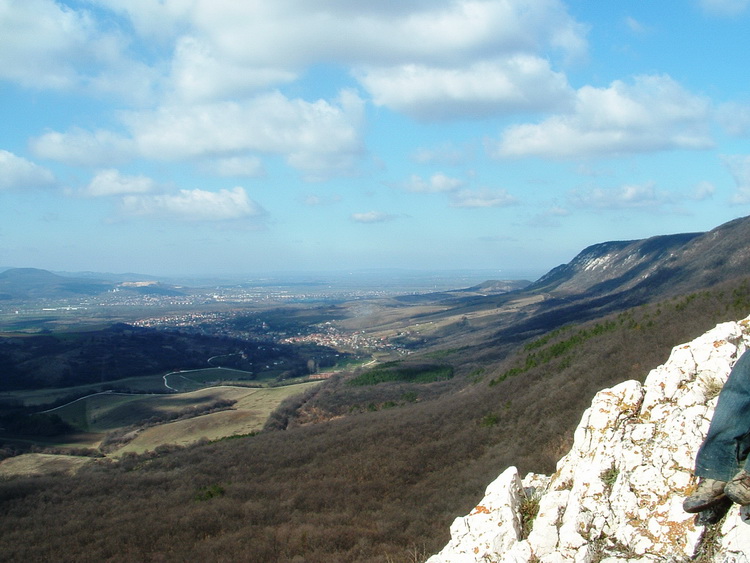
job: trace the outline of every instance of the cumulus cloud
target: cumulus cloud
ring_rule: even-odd
[[[568,88],[565,78],[551,69],[547,59],[558,53],[563,60],[579,58],[587,51],[586,28],[569,15],[562,0],[448,0],[358,3],[338,0],[276,0],[272,2],[237,2],[233,0],[170,1],[162,3],[137,1],[96,0],[100,4],[127,17],[143,38],[159,37],[166,45],[175,44],[167,78],[168,89],[179,99],[191,101],[212,101],[234,94],[246,94],[296,79],[308,65],[324,61],[349,67],[378,103],[423,118],[480,116],[501,112],[556,107]],[[446,103],[442,111],[438,108],[440,100]]]
[[[80,166],[105,166],[125,163],[135,156],[135,146],[131,140],[121,135],[105,130],[99,130],[91,132],[76,127],[65,133],[50,131],[30,140],[30,148],[37,157],[52,160],[66,164]]]
[[[145,176],[125,176],[120,174],[118,170],[114,169],[107,169],[98,172],[91,181],[84,191],[85,194],[93,197],[145,193],[154,190],[155,184],[153,180]]]
[[[576,207],[602,210],[607,209],[654,209],[670,201],[668,194],[658,192],[653,181],[645,184],[636,184],[626,185],[614,188],[595,188],[574,190],[569,193],[569,201]]]
[[[78,10],[52,0],[27,0],[23,2],[0,0],[0,62],[0,77],[26,87],[84,91],[100,93],[113,93],[131,100],[141,100],[151,95],[158,73],[152,68],[127,55],[128,39],[111,26],[102,25],[89,10]]]
[[[390,214],[377,211],[368,211],[370,212],[353,213],[351,216],[352,221],[359,223],[380,223],[394,220],[397,216]]]
[[[248,96],[297,79],[308,66],[324,62],[349,67],[377,104],[423,119],[478,117],[507,112],[554,109],[573,95],[563,74],[552,70],[550,60],[580,58],[587,52],[586,27],[570,16],[563,0],[448,0],[360,3],[338,0],[276,0],[272,2],[237,2],[233,0],[167,0],[163,2],[91,0],[100,10],[77,9],[49,0],[30,0],[16,4],[0,25],[0,76],[27,86],[63,88],[77,86],[100,92],[117,92],[142,101],[164,91],[174,103],[212,103],[233,96]],[[11,4],[11,0],[0,0],[0,7]]]
[[[129,19],[139,35],[147,38],[165,42],[176,35],[180,29],[189,24],[190,14],[195,2],[179,0],[163,0],[156,2],[149,0],[130,0],[126,3],[119,0],[90,0],[91,3],[108,9]]]
[[[203,101],[226,97],[230,95],[245,94],[259,91],[264,88],[294,80],[297,74],[288,70],[268,66],[258,67],[245,67],[239,62],[226,59],[215,53],[212,46],[194,37],[181,37],[177,43],[173,60],[170,80],[174,92],[183,99],[189,101]]]
[[[731,202],[737,204],[746,204],[750,203],[750,155],[729,155],[722,157],[722,162],[734,179],[736,186],[736,190],[732,197]]]
[[[277,0],[273,2],[237,2],[233,0],[197,0],[188,3],[166,2],[172,6],[156,8],[148,2],[128,2],[129,7],[113,0],[98,0],[114,9],[123,11],[147,34],[154,25],[148,20],[158,14],[167,29],[176,29],[175,23],[188,28],[213,48],[220,57],[256,67],[296,67],[320,60],[331,60],[343,63],[403,63],[409,60],[442,60],[497,53],[536,49],[541,44],[560,50],[567,56],[577,56],[586,49],[585,27],[571,18],[561,0],[541,0],[531,3],[520,0],[448,0],[358,3],[339,0],[312,2],[305,0]]]
[[[571,158],[635,153],[674,149],[706,149],[714,146],[709,130],[710,109],[708,100],[688,92],[669,76],[637,76],[631,85],[617,80],[607,88],[583,87],[577,92],[575,108],[572,113],[555,115],[537,124],[521,124],[506,129],[497,145],[489,145],[490,153],[497,157],[537,156],[559,158]]]
[[[418,193],[437,193],[454,191],[464,185],[463,181],[457,178],[453,178],[441,173],[436,173],[426,180],[418,175],[413,175],[401,186],[407,191]]]
[[[258,157],[254,156],[247,156],[243,157],[230,157],[218,159],[204,165],[205,169],[218,175],[224,177],[253,177],[255,178],[265,176],[265,171],[262,160]]]
[[[87,42],[96,38],[95,22],[83,12],[78,12],[49,0],[30,0],[18,3],[11,0],[0,0],[0,12],[4,13],[0,21],[0,76],[29,87],[68,88],[76,84],[78,72],[73,63],[85,54],[94,55],[97,47]]]
[[[363,151],[361,135],[364,102],[353,91],[343,91],[335,103],[324,101],[309,102],[299,99],[290,99],[278,92],[264,94],[247,100],[183,106],[163,106],[154,111],[131,112],[123,116],[141,155],[153,158],[179,160],[195,157],[208,157],[241,152],[256,152],[283,155],[291,166],[303,172],[308,179],[322,179],[332,175],[352,172]]]
[[[48,170],[24,158],[18,156],[6,150],[0,150],[0,190],[36,188],[53,186],[56,182],[54,175]]]
[[[716,113],[719,122],[730,135],[737,137],[746,137],[750,135],[750,104],[745,104],[734,102],[728,102],[719,106]]]
[[[492,190],[487,188],[478,190],[461,190],[452,195],[452,207],[472,208],[505,207],[518,204],[518,199],[510,194],[506,189],[500,189]]]
[[[501,60],[477,62],[468,66],[445,68],[413,64],[360,71],[357,76],[371,94],[375,104],[387,107],[420,119],[430,120],[451,119],[459,117],[472,117],[476,118],[517,112],[560,109],[573,99],[574,93],[563,74],[552,71],[547,60],[532,55],[516,55]]]
[[[121,210],[124,214],[130,216],[151,216],[163,218],[193,221],[220,221],[258,218],[264,214],[263,209],[249,197],[243,188],[237,187],[230,189],[224,189],[214,192],[197,189],[191,190],[181,190],[175,194],[139,195],[127,195],[122,198]]]
[[[130,136],[103,130],[91,132],[76,128],[64,133],[52,131],[31,140],[31,149],[37,156],[69,164],[89,166],[109,166],[122,163],[137,156],[159,160],[212,159],[207,168],[225,176],[257,176],[263,174],[262,162],[255,156],[238,157],[237,153],[261,153],[281,156],[309,180],[322,180],[334,175],[353,173],[364,151],[362,137],[364,102],[354,91],[342,91],[335,102],[320,100],[311,103],[300,99],[289,99],[277,91],[238,101],[182,105],[163,105],[154,110],[133,110],[119,114]]]

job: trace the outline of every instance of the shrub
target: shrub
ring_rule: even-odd
[[[223,496],[225,495],[226,491],[220,484],[214,484],[209,486],[205,486],[198,489],[194,496],[194,500],[200,502]]]
[[[491,427],[496,425],[500,422],[500,418],[497,414],[491,413],[486,415],[481,419],[480,424],[483,427]]]

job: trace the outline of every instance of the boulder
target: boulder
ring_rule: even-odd
[[[651,371],[643,383],[628,381],[597,393],[575,431],[572,449],[558,462],[556,472],[548,477],[531,474],[521,479],[515,466],[507,468],[487,489],[484,498],[469,515],[456,519],[451,527],[451,540],[442,551],[429,559],[427,563],[514,562],[591,562],[624,563],[630,561],[686,561],[700,554],[704,560],[726,563],[750,563],[750,525],[744,521],[738,507],[734,505],[720,524],[707,528],[695,522],[695,517],[682,511],[682,501],[697,484],[692,472],[695,456],[707,432],[719,391],[737,359],[750,344],[750,317],[742,321],[723,323],[691,342],[674,348],[667,362]],[[523,532],[523,518],[537,509],[529,534]]]

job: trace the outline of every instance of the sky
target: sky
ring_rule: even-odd
[[[594,243],[709,230],[750,212],[750,0],[244,0],[0,0],[0,266],[42,268],[57,271],[137,272],[155,275],[241,274],[389,269],[430,270],[488,269],[507,279],[534,279]]]

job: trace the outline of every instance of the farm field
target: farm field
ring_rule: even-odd
[[[98,393],[110,388],[126,389],[135,393],[147,393],[165,390],[162,374],[149,376],[133,377],[110,381],[105,384],[89,384],[76,386],[30,390],[7,391],[0,393],[0,401],[15,401],[25,406],[40,406],[49,404],[73,395],[79,396],[88,393]]]
[[[19,475],[42,475],[50,473],[62,473],[73,474],[81,467],[91,462],[93,458],[65,455],[60,455],[37,453],[31,453],[9,458],[0,462],[0,476],[5,477],[9,477]]]
[[[231,410],[225,410],[145,428],[123,447],[109,454],[116,457],[128,452],[141,453],[153,450],[160,445],[189,445],[203,439],[212,441],[233,436],[244,435],[261,430],[271,412],[287,397],[301,393],[312,386],[319,385],[319,381],[275,388],[250,389],[239,387],[216,387],[182,395],[183,400],[198,404],[220,400],[236,401]],[[165,408],[180,408],[180,405],[165,403]],[[168,396],[167,399],[178,396]]]
[[[169,373],[163,376],[163,382],[169,389],[179,391],[190,391],[203,388],[207,385],[216,385],[221,383],[244,382],[251,381],[255,378],[252,373],[245,371],[228,368],[217,367],[188,370],[182,370]]]
[[[89,396],[50,411],[81,430],[76,434],[62,436],[54,443],[47,442],[43,445],[62,448],[79,448],[100,449],[107,457],[118,458],[127,453],[143,453],[167,445],[186,446],[202,440],[212,441],[249,434],[261,430],[272,411],[286,398],[303,392],[322,383],[315,381],[277,387],[255,388],[232,386],[209,387],[192,392],[169,394],[124,394],[109,392]],[[0,477],[23,474],[28,475],[65,472],[75,472],[81,465],[91,462],[93,458],[74,456],[31,453],[13,457],[0,463]],[[211,410],[215,406],[222,410]]]

